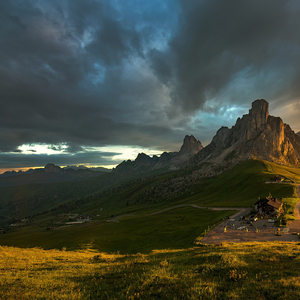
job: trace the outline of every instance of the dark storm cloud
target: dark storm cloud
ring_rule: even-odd
[[[274,109],[290,107],[294,100],[299,98],[299,83],[300,38],[297,30],[300,26],[300,6],[298,1],[265,0],[243,1],[234,0],[184,1],[83,1],[59,0],[21,1],[0,1],[0,152],[16,151],[20,145],[34,143],[47,144],[58,149],[63,144],[68,146],[63,157],[69,153],[81,153],[86,146],[130,145],[170,151],[178,150],[185,134],[193,134],[201,140],[209,140],[220,125],[228,125],[242,112],[246,113],[255,98],[264,98],[273,104]],[[238,108],[229,116],[228,111],[233,107]]]
[[[300,40],[295,31],[300,26],[299,11],[299,6],[292,11],[290,1],[228,1],[214,0],[212,1],[202,1],[182,2],[183,15],[181,19],[180,29],[170,42],[168,51],[152,55],[153,66],[158,75],[171,87],[173,103],[183,111],[190,113],[196,110],[205,108],[205,103],[217,96],[220,106],[222,101],[228,101],[235,103],[252,101],[249,97],[257,94],[271,100],[282,95],[284,85],[285,91],[295,88],[299,97],[299,83],[293,81],[292,70],[295,66],[299,67],[299,52]],[[246,88],[237,100],[232,86],[231,97],[224,98],[224,89],[229,88],[231,83],[236,77],[247,79],[250,91]]]

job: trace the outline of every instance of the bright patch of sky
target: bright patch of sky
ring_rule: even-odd
[[[291,127],[296,133],[300,131],[300,123],[299,119],[300,105],[300,100],[298,97],[297,99],[293,99],[290,103],[286,103],[282,101],[275,109],[270,108],[270,114],[276,116],[280,116],[284,123],[289,124]]]
[[[94,147],[89,147],[85,148],[85,151],[94,152],[98,152],[111,153],[109,152],[115,153],[119,153],[116,155],[111,156],[112,160],[114,160],[118,161],[122,160],[134,160],[137,156],[140,153],[144,153],[151,156],[155,155],[159,155],[162,153],[155,150],[152,150],[148,148],[144,148],[127,146],[115,146]]]
[[[19,145],[18,150],[22,151],[23,154],[31,154],[29,155],[36,154],[46,154],[48,155],[62,153],[67,149],[67,146],[64,144],[57,145],[53,146],[54,145],[40,144],[24,144],[20,146]]]
[[[84,149],[79,153],[91,153],[96,152],[103,157],[108,157],[112,159],[110,160],[116,161],[116,164],[111,166],[114,166],[120,163],[120,161],[126,160],[130,159],[131,161],[135,159],[139,153],[144,153],[151,156],[156,155],[162,154],[156,150],[152,150],[148,148],[133,147],[129,146],[115,145],[117,146],[92,147],[81,147]],[[18,151],[22,151],[22,154],[32,155],[36,155],[45,154],[50,156],[60,154],[66,154],[68,146],[65,144],[54,145],[40,144],[25,144],[18,147]],[[96,165],[95,161],[92,165]]]

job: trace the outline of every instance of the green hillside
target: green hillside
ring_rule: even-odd
[[[200,178],[197,183],[187,188],[187,190],[167,199],[160,198],[161,194],[167,195],[169,190],[170,196],[175,188],[173,183],[175,179],[179,182],[183,182],[186,177],[186,171],[182,173],[178,172],[172,176],[169,174],[143,182],[123,191],[106,196],[96,197],[96,201],[92,200],[81,207],[80,213],[87,212],[91,214],[103,207],[103,213],[107,210],[106,218],[113,214],[122,214],[128,212],[132,213],[137,212],[145,214],[161,209],[176,205],[187,204],[195,204],[206,207],[252,207],[259,197],[267,197],[270,193],[275,197],[279,198],[292,197],[296,197],[296,189],[294,185],[287,182],[289,184],[267,184],[266,182],[276,174],[269,170],[266,162],[254,160],[249,160],[228,171],[216,178]],[[158,191],[156,201],[151,201],[148,191],[155,189]]]
[[[200,209],[196,209],[192,207],[181,207],[154,215],[148,215],[144,216],[136,215],[128,215],[118,220],[109,222],[103,221],[98,221],[75,225],[68,227],[58,223],[52,225],[57,229],[51,230],[46,230],[47,225],[40,222],[34,225],[28,226],[23,226],[0,236],[0,244],[21,247],[41,247],[44,249],[53,249],[82,250],[91,249],[110,253],[118,251],[122,254],[133,253],[148,253],[155,249],[164,249],[168,248],[175,249],[192,247],[196,238],[206,230],[212,227],[225,217],[233,213],[232,211],[212,211]]]
[[[7,227],[7,234],[0,236],[0,244],[23,247],[33,247],[37,246],[47,249],[54,249],[83,250],[87,248],[111,253],[117,251],[124,253],[147,253],[153,249],[176,248],[187,248],[192,246],[195,239],[207,229],[212,227],[234,211],[212,211],[206,208],[213,207],[239,207],[252,207],[259,197],[264,197],[270,194],[278,198],[286,199],[288,209],[291,213],[297,200],[295,196],[295,186],[290,182],[268,184],[269,179],[275,175],[268,162],[250,160],[226,172],[219,177],[199,179],[199,183],[190,186],[186,183],[190,180],[189,174],[193,174],[197,169],[184,170],[151,178],[135,179],[108,191],[69,201],[55,209],[44,214],[29,218],[27,223],[20,223],[13,227]],[[66,225],[70,220],[68,216],[73,214],[88,215],[93,219],[89,222],[75,225]],[[204,208],[182,207],[152,215],[156,212],[181,205],[192,205],[197,205]],[[157,197],[157,201],[152,201],[153,191],[160,193],[161,189],[165,199]],[[174,190],[184,191],[174,196]],[[55,230],[46,230],[46,226],[52,226]]]
[[[210,179],[194,187],[194,192],[193,196],[189,198],[189,202],[194,202],[200,205],[211,206],[217,206],[250,207],[257,201],[258,197],[266,197],[270,193],[275,197],[279,198],[284,197],[292,197],[296,196],[296,190],[295,186],[286,184],[266,184],[265,182],[270,180],[273,176],[277,174],[269,170],[267,162],[255,160],[249,160],[216,178]],[[300,172],[299,168],[293,168],[299,171],[299,183],[300,181]],[[283,167],[278,165],[279,168]]]
[[[22,185],[11,187],[4,187],[0,188],[0,226],[12,222],[13,219],[18,218],[18,219],[42,213],[50,210],[54,210],[60,207],[64,208],[69,203],[76,199],[85,198],[94,194],[102,195],[103,193],[110,194],[115,192],[115,189],[121,186],[127,187],[141,180],[141,176],[135,175],[126,176],[114,173],[107,173],[87,180],[66,182]],[[148,172],[142,176],[156,176],[161,172],[166,172],[164,170],[153,172]]]
[[[43,214],[28,219],[29,223],[20,223],[12,227],[4,227],[8,231],[0,237],[0,264],[1,268],[0,285],[0,298],[6,299],[209,299],[300,299],[299,269],[300,265],[300,243],[276,242],[205,245],[194,246],[195,239],[233,213],[235,207],[251,207],[258,197],[264,197],[270,194],[278,198],[283,198],[288,212],[292,212],[297,199],[295,182],[300,183],[300,173],[298,168],[282,166],[262,161],[250,160],[232,169],[217,177],[203,178],[196,177],[197,168],[183,170],[168,174],[139,179],[137,178],[105,191],[78,198]],[[72,214],[87,214],[93,217],[91,221],[83,224],[67,225]],[[282,183],[268,183],[273,175],[282,175],[285,179]],[[208,208],[220,206],[233,207],[230,211],[213,211]],[[46,229],[50,224],[54,230]],[[198,208],[190,204],[204,207]]]

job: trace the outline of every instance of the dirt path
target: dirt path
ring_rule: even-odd
[[[201,207],[195,204],[187,204],[185,205],[180,205],[172,207],[159,211],[156,212],[151,214],[148,214],[148,216],[159,214],[167,211],[182,207],[193,207],[199,209],[207,209],[217,211],[222,211],[227,210],[229,211],[236,210],[240,211],[237,213],[239,213],[247,208],[243,208],[239,207],[240,208],[232,207]]]
[[[300,221],[300,185],[298,185],[297,188],[297,192],[299,200],[296,204],[294,210],[295,216],[298,221]]]

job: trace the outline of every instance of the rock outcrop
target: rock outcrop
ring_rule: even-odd
[[[200,151],[203,147],[200,141],[195,139],[196,138],[192,135],[190,136],[186,135],[184,139],[183,144],[178,154],[180,155],[184,155],[189,154],[194,155]]]
[[[288,124],[284,124],[281,118],[269,115],[268,102],[262,99],[252,102],[252,109],[249,110],[249,114],[245,115],[241,118],[238,118],[236,124],[231,129],[224,127],[220,128],[210,144],[195,155],[189,162],[193,164],[205,161],[210,161],[218,163],[231,160],[242,161],[252,158],[267,160],[284,164],[300,165],[300,136],[295,133]]]

